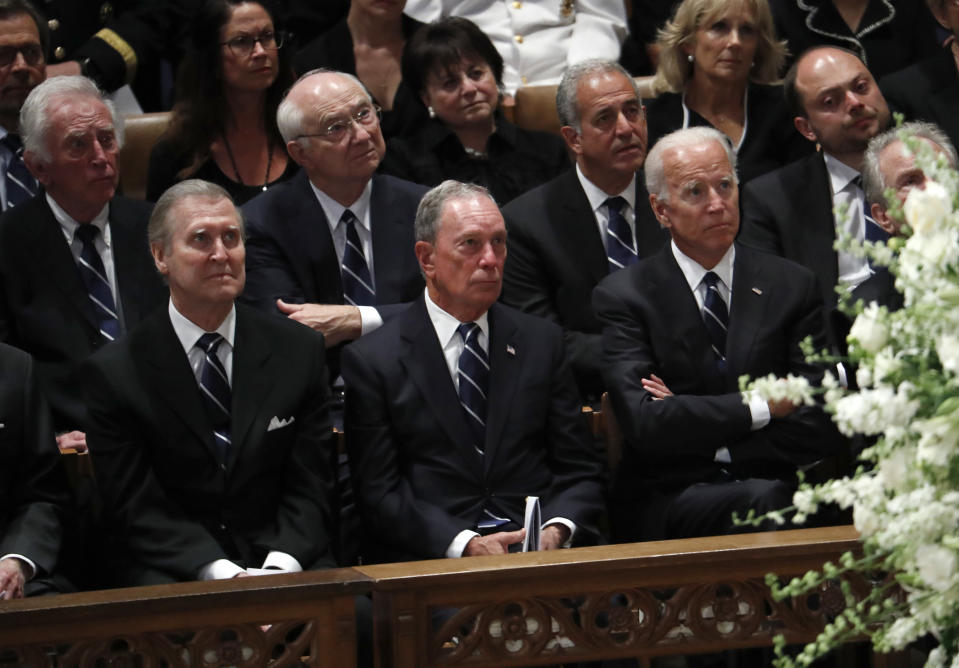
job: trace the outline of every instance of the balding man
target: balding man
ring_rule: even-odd
[[[646,154],[646,120],[636,84],[620,65],[610,61],[592,60],[568,67],[557,90],[557,106],[563,126],[561,132],[576,161],[575,168],[507,204],[503,209],[510,235],[510,250],[504,274],[503,301],[509,305],[552,320],[563,326],[567,351],[583,399],[597,401],[602,392],[600,326],[589,303],[592,290],[603,277],[659,250],[668,238],[652,214],[640,171]]]
[[[92,82],[81,76],[54,76],[33,89],[22,106],[20,122],[26,164],[43,187],[43,194],[5,213],[0,220],[0,339],[31,354],[37,362],[38,381],[52,408],[61,447],[85,448],[82,430],[85,414],[80,389],[79,363],[96,350],[119,337],[165,300],[166,290],[153,269],[146,240],[146,227],[151,205],[115,196],[118,180],[117,157],[122,141],[122,120]]]
[[[112,584],[128,586],[189,580],[232,578],[254,568],[294,571],[334,565],[330,545],[332,470],[331,429],[323,338],[311,330],[234,303],[244,286],[244,222],[223,188],[200,180],[177,183],[159,198],[150,221],[149,238],[156,269],[169,282],[170,303],[87,363],[84,375],[90,414],[89,439],[116,547],[110,551]]]
[[[380,325],[392,305],[413,300],[424,285],[412,252],[415,209],[426,188],[388,176],[373,175],[385,152],[377,108],[359,81],[350,75],[319,70],[299,78],[278,109],[277,121],[291,157],[303,168],[299,175],[248,202],[243,209],[249,225],[249,277],[245,299],[262,309],[286,315],[323,333],[329,346],[352,340]]]
[[[605,279],[594,291],[593,304],[603,325],[604,377],[625,440],[624,453],[614,480],[610,508],[612,529],[617,540],[654,540],[740,532],[731,522],[732,513],[762,512],[788,506],[797,468],[834,453],[839,437],[821,408],[766,401],[738,390],[738,377],[796,374],[817,382],[823,370],[807,362],[798,344],[810,335],[817,350],[825,341],[821,304],[813,274],[795,263],[733,243],[739,228],[738,191],[734,155],[721,132],[703,127],[677,131],[658,141],[647,158],[645,172],[653,212],[671,235],[671,243],[654,256]]]
[[[854,53],[835,47],[818,47],[805,52],[788,71],[784,83],[787,100],[793,111],[795,127],[808,140],[819,144],[822,151],[748,182],[743,190],[743,215],[742,243],[788,258],[809,268],[818,278],[824,305],[830,310],[837,302],[835,287],[839,284],[853,288],[869,278],[871,271],[867,260],[846,251],[835,251],[833,246],[841,230],[855,240],[877,240],[885,237],[883,231],[865,216],[866,209],[860,174],[864,152],[869,140],[887,128],[890,115],[885,101],[869,70]],[[833,213],[839,207],[847,208],[848,216],[840,218]]]

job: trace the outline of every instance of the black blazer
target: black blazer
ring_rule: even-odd
[[[38,575],[51,574],[57,562],[64,532],[63,511],[67,501],[67,483],[61,463],[47,406],[39,392],[34,371],[34,364],[28,354],[0,343],[0,366],[4,370],[0,382],[0,511],[0,557],[12,553],[23,555],[35,563],[40,571]]]
[[[53,410],[55,429],[62,430],[83,428],[84,412],[79,389],[78,364],[104,345],[89,297],[64,236],[43,194],[7,212],[0,218],[0,339],[32,354],[37,364],[38,381]],[[111,202],[109,218],[114,264],[124,329],[129,329],[140,321],[153,309],[167,301],[167,289],[156,270],[148,247],[146,227],[152,205],[116,196]]]
[[[819,350],[825,341],[821,302],[812,273],[793,263],[737,244],[726,354],[728,372],[720,375],[701,313],[670,247],[663,248],[658,254],[606,279],[595,289],[592,302],[603,324],[604,376],[624,438],[624,454],[614,482],[614,497],[634,500],[651,489],[672,490],[713,479],[722,465],[713,461],[717,448],[728,447],[736,477],[794,479],[796,467],[839,452],[840,436],[820,407],[802,407],[785,419],[775,419],[763,428],[752,432],[750,412],[738,388],[738,377],[796,374],[818,383],[823,369],[807,362],[798,345],[808,335]],[[657,374],[675,395],[658,402],[642,388],[641,379]]]
[[[599,234],[595,217],[574,169],[518,198],[503,209],[509,235],[502,296],[503,302],[520,310],[547,318],[563,326],[567,352],[582,396],[598,396],[602,393],[600,325],[593,312],[591,301],[592,290],[609,272],[604,241]],[[640,257],[652,255],[668,241],[669,235],[660,225],[651,211],[642,173],[636,179],[636,226],[637,246]]]
[[[296,558],[304,568],[334,565],[330,551],[331,501],[334,454],[322,336],[307,327],[265,315],[238,304],[232,380],[231,456],[225,465],[219,462],[197,382],[165,309],[161,309],[121,341],[104,349],[84,365],[85,391],[91,417],[87,435],[110,526],[117,539],[115,583],[129,586],[196,579],[200,567],[221,557],[258,568],[270,549],[285,552]]]
[[[514,524],[522,527],[526,495],[540,495],[543,521],[560,516],[574,521],[582,534],[595,536],[602,507],[599,463],[593,451],[563,351],[559,327],[496,303],[490,310],[490,378],[485,457],[476,453],[447,365],[422,298],[378,330],[358,340],[344,350],[343,373],[347,388],[346,430],[350,465],[358,504],[379,557],[391,560],[441,558],[458,532],[473,528],[486,502],[491,499]]]
[[[746,185],[742,194],[742,222],[738,240],[743,244],[789,259],[810,269],[818,279],[822,300],[827,311],[835,307],[837,300],[835,288],[838,282],[838,256],[833,247],[836,237],[829,176],[822,155],[816,153],[759,178]]]
[[[882,79],[880,87],[891,109],[903,113],[907,120],[923,120],[936,123],[955,145],[959,144],[959,76],[952,51],[947,47],[934,57],[913,65]]]

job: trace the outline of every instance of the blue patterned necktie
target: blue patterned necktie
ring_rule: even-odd
[[[215,442],[222,464],[227,462],[231,443],[230,428],[231,400],[231,390],[225,369],[217,354],[217,349],[225,340],[219,333],[205,333],[198,339],[196,346],[204,352],[204,357],[200,372],[200,387],[205,407],[214,431]]]
[[[22,158],[22,143],[18,135],[9,133],[0,140],[12,153],[5,175],[6,197],[6,209],[13,208],[32,198],[37,192],[37,182],[27,168]]]
[[[458,391],[460,402],[464,410],[466,418],[474,437],[474,447],[479,454],[483,454],[485,447],[485,422],[487,414],[487,397],[489,377],[489,361],[486,353],[479,344],[478,337],[481,329],[475,322],[460,324],[457,329],[464,342],[464,348],[458,360]]]
[[[375,305],[375,289],[369,268],[356,227],[357,219],[350,209],[345,209],[339,222],[346,225],[346,242],[341,269],[344,297],[351,304],[355,306],[370,306]]]
[[[608,219],[606,245],[610,273],[638,262],[638,257],[632,231],[622,212],[626,204],[625,199],[618,196],[608,198],[605,203],[608,211]]]
[[[861,176],[857,176],[852,182],[860,189],[861,196],[860,197],[862,207],[864,222],[864,240],[871,242],[884,242],[888,241],[889,237],[888,233],[878,224],[871,214],[870,207],[862,187],[862,180]]]
[[[705,296],[702,316],[711,342],[712,348],[717,357],[720,373],[726,373],[726,361],[725,357],[728,323],[728,313],[726,303],[718,289],[719,278],[716,273],[710,271],[705,274],[703,281],[707,287]]]
[[[94,308],[95,313],[101,335],[108,341],[114,341],[119,335],[119,322],[115,302],[102,260],[96,248],[95,239],[99,234],[99,230],[94,224],[80,224],[74,234],[82,243],[78,268],[82,279]]]

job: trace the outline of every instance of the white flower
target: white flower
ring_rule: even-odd
[[[869,508],[861,504],[855,504],[853,510],[853,522],[855,527],[864,538],[871,536],[880,528],[880,517]]]
[[[954,417],[948,416],[937,416],[921,422],[916,425],[921,434],[918,443],[917,456],[920,461],[939,467],[947,467],[951,457],[956,452],[959,445],[959,425]]]
[[[934,181],[927,181],[924,189],[913,188],[908,196],[904,206],[904,213],[907,221],[917,235],[925,235],[939,227],[952,210],[952,204],[949,192],[938,183]]]
[[[869,353],[876,353],[886,344],[889,334],[888,324],[884,321],[882,310],[873,302],[858,315],[851,328],[848,336],[849,340],[855,340],[860,348]]]
[[[935,590],[942,592],[947,590],[954,585],[953,579],[956,573],[956,556],[953,551],[935,544],[924,544],[917,547],[915,557],[920,577]]]
[[[952,335],[945,335],[940,337],[936,344],[936,350],[943,368],[954,374],[959,374],[959,337]]]
[[[878,477],[887,491],[905,491],[905,486],[913,463],[914,449],[902,447],[895,449],[886,457],[880,461],[878,469]]]

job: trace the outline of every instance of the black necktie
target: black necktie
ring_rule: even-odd
[[[217,354],[217,349],[225,340],[219,333],[205,333],[198,339],[196,346],[204,352],[204,358],[200,373],[200,387],[206,409],[214,431],[215,442],[222,462],[227,463],[231,441],[230,430],[231,390],[225,369]]]
[[[710,271],[705,274],[703,281],[707,287],[704,300],[703,315],[704,323],[708,332],[713,350],[717,357],[720,373],[726,373],[726,361],[725,357],[728,322],[728,313],[726,304],[718,289],[719,278],[716,273]]]
[[[119,323],[114,299],[102,260],[95,246],[95,239],[99,234],[99,230],[94,224],[80,224],[75,233],[76,237],[80,239],[82,245],[78,266],[81,277],[87,289],[90,300],[93,304],[100,332],[107,341],[114,341],[119,335]]]
[[[347,208],[341,216],[340,223],[346,225],[346,241],[341,268],[344,296],[349,303],[355,306],[365,305],[370,306],[375,305],[375,289],[369,268],[356,227],[356,216]]]
[[[8,133],[0,141],[9,149],[12,154],[6,170],[5,178],[7,209],[12,208],[23,203],[34,196],[37,191],[37,182],[27,168],[22,158],[22,142],[17,134]]]
[[[618,196],[609,198],[605,202],[608,212],[608,219],[606,245],[610,273],[638,262],[638,258],[631,229],[622,212],[626,204],[625,199]]]
[[[888,241],[889,237],[888,233],[880,226],[872,216],[869,204],[866,198],[861,176],[857,176],[852,181],[860,190],[860,198],[864,221],[864,240],[871,242],[884,242]]]
[[[457,330],[464,342],[464,348],[458,360],[458,394],[466,416],[467,421],[474,436],[474,448],[482,455],[485,448],[485,421],[487,413],[487,399],[489,372],[489,364],[487,355],[478,342],[480,328],[475,322],[460,324]]]

